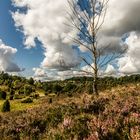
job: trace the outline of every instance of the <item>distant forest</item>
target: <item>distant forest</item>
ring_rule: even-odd
[[[51,81],[47,82],[37,81],[32,78],[28,79],[24,78],[26,77],[13,76],[3,72],[1,72],[0,75],[0,91],[8,92],[12,100],[12,97],[16,94],[14,93],[21,95],[26,94],[24,95],[29,95],[33,93],[36,93],[36,90],[40,89],[43,90],[46,95],[50,93],[62,94],[66,94],[70,95],[72,93],[80,93],[84,92],[89,93],[93,93],[93,85],[92,87],[93,82],[93,78],[91,77],[75,77],[61,81]],[[108,77],[98,78],[98,82],[99,90],[102,91],[108,89],[109,89],[118,85],[124,85],[130,83],[139,83],[140,81],[140,75],[138,74],[134,75],[119,77]]]

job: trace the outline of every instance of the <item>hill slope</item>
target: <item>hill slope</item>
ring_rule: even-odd
[[[128,84],[124,86],[118,86],[114,88],[99,93],[101,94],[97,97],[93,95],[85,93],[76,94],[72,92],[71,96],[63,95],[48,94],[44,97],[40,98],[38,106],[28,109],[19,111],[15,111],[7,113],[0,113],[0,139],[5,140],[23,139],[26,140],[30,139],[51,140],[105,140],[140,140],[140,84]]]

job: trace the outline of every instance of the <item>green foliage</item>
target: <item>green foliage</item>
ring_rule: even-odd
[[[28,81],[28,82],[30,85],[34,85],[34,79],[31,77]]]
[[[61,92],[63,88],[58,84],[54,84],[52,90],[54,93],[60,93]]]
[[[0,85],[2,85],[4,80],[2,79],[0,79]]]
[[[8,94],[13,95],[15,94],[15,91],[12,89],[10,89],[10,93]]]
[[[29,97],[27,98],[22,100],[21,103],[32,103],[34,101]]]
[[[15,80],[13,83],[13,87],[14,89],[18,89],[23,86],[22,85],[22,84],[20,80]]]
[[[30,96],[34,98],[36,99],[39,98],[39,94],[37,93],[34,94]]]
[[[63,116],[62,109],[59,107],[60,108],[50,109],[47,115],[47,121],[48,121],[50,126],[54,127],[58,127],[56,126],[63,121]]]
[[[0,79],[4,80],[4,81],[8,79],[9,79],[9,77],[8,73],[1,72],[0,75]]]
[[[25,85],[24,86],[24,94],[26,95],[30,95],[33,91],[33,90],[32,86],[31,86],[27,84]]]
[[[5,100],[7,95],[8,94],[4,91],[1,91],[0,89],[0,99],[1,99]]]
[[[20,87],[20,89],[18,91],[19,94],[24,94],[25,90],[24,91],[24,86]]]
[[[2,108],[2,112],[9,112],[10,110],[10,103],[7,99],[4,103]]]
[[[55,133],[54,139],[57,140],[64,140],[62,135],[58,133],[56,135]]]
[[[53,86],[53,84],[50,84],[46,82],[45,82],[43,83],[42,84],[42,88],[45,92],[46,96],[48,93],[52,93],[53,91],[52,92]]]
[[[68,82],[63,89],[64,92],[70,92],[75,90],[76,89],[76,85],[72,83]]]
[[[15,95],[14,93],[14,99],[21,99],[25,97],[26,96],[22,95],[16,93]]]
[[[86,116],[78,116],[80,117],[76,118],[74,127],[73,128],[73,133],[78,136],[78,140],[84,140],[82,139],[87,138],[90,133],[90,130],[88,126],[88,122],[90,119]]]
[[[87,87],[87,92],[90,94],[94,93],[93,92],[93,83],[89,83]]]
[[[10,95],[9,100],[13,100],[14,99],[14,95]]]

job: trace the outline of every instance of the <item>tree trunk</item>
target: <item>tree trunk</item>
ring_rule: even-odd
[[[98,77],[97,73],[98,73],[96,69],[95,69],[94,73],[94,77],[93,88],[93,93],[94,93],[98,96],[99,95],[98,90]]]
[[[93,87],[93,93],[94,93],[98,96],[99,95],[98,90],[98,80],[97,82],[98,78],[98,71],[97,60],[98,56],[96,43],[96,39],[95,26],[95,18],[93,19],[92,28],[92,32],[93,42],[92,47],[93,49],[92,50],[94,61],[94,65],[93,74],[94,78]],[[93,5],[93,13],[95,13],[95,5]]]

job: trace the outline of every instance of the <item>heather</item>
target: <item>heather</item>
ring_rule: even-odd
[[[99,97],[85,92],[81,93],[72,92],[70,97],[66,94],[51,94],[47,93],[45,97],[40,97],[38,102],[38,106],[31,106],[33,107],[17,111],[13,111],[6,113],[0,113],[0,139],[7,140],[69,140],[139,140],[140,138],[140,88],[139,84],[128,84],[123,86],[119,85],[108,90],[101,91]]]
[[[89,77],[78,77],[67,79],[63,81],[52,81],[48,82],[36,81],[33,78],[27,79],[23,77],[7,75],[9,74],[2,72],[0,74],[0,139],[5,140],[139,140],[140,138],[140,75],[134,75],[121,77],[117,78],[111,77],[98,78],[99,97],[93,94],[93,87],[92,89],[93,78]]]

